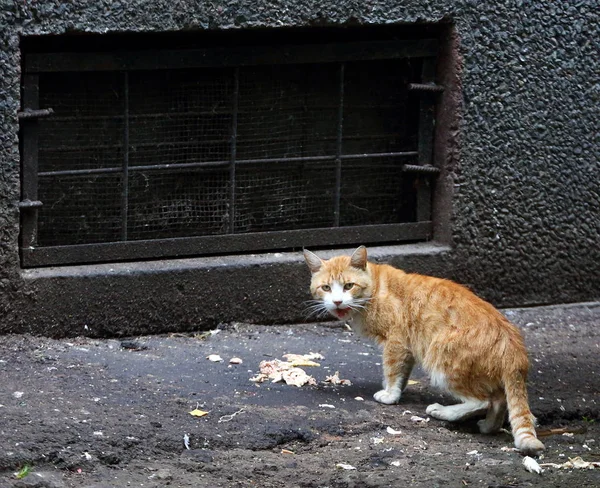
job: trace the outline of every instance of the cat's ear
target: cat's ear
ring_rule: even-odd
[[[311,272],[314,273],[318,272],[321,268],[323,262],[317,255],[306,249],[303,250],[305,260]]]
[[[366,246],[362,245],[355,250],[351,257],[350,263],[352,267],[359,268],[357,269],[365,270],[367,265],[367,251]]]

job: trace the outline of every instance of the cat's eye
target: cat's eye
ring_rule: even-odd
[[[344,286],[344,290],[347,291],[351,290],[354,286],[354,283],[345,283]]]
[[[331,289],[330,285],[326,285],[326,284],[321,286],[322,290],[326,292],[329,292]]]

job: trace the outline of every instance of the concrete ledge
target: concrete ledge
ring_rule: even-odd
[[[249,254],[149,261],[49,267],[45,268],[25,269],[21,271],[22,277],[27,280],[33,280],[46,278],[87,277],[110,275],[124,275],[168,272],[201,269],[219,269],[225,267],[266,266],[294,263],[305,263],[301,251],[296,252],[281,252],[254,254]],[[450,247],[430,242],[413,244],[368,247],[369,259],[377,262],[395,259],[409,258],[413,256],[432,256],[450,251]],[[356,247],[331,250],[325,250],[311,249],[325,259],[341,254],[351,254]]]
[[[113,264],[84,265],[26,270],[20,272],[29,292],[22,295],[23,304],[17,308],[23,311],[15,327],[0,329],[0,333],[25,332],[55,337],[82,335],[91,336],[118,336],[209,329],[221,323],[236,321],[267,324],[278,323],[304,322],[309,319],[304,311],[306,301],[310,298],[308,290],[309,274],[301,252],[288,252]],[[370,259],[377,262],[388,262],[407,270],[442,276],[449,275],[447,255],[451,248],[435,243],[370,247]],[[314,249],[325,258],[342,253],[351,253],[354,249],[321,251]]]

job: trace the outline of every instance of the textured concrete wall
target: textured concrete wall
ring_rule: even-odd
[[[600,222],[599,59],[600,19],[596,1],[563,0],[498,2],[489,0],[359,0],[320,2],[310,0],[151,1],[0,1],[0,317],[0,331],[28,331],[58,335],[66,333],[131,333],[212,326],[219,321],[254,320],[276,322],[300,319],[308,276],[298,256],[284,254],[282,263],[271,255],[255,258],[211,258],[145,267],[124,265],[21,272],[18,257],[18,213],[15,206],[20,192],[17,112],[20,104],[20,66],[19,36],[84,32],[112,32],[165,31],[325,25],[374,24],[450,20],[455,23],[463,66],[461,76],[463,100],[461,125],[448,128],[460,137],[460,152],[449,151],[439,163],[448,166],[443,203],[445,209],[452,189],[451,250],[423,254],[418,247],[396,256],[394,249],[377,251],[380,257],[415,270],[452,277],[467,284],[497,305],[520,305],[600,299]]]

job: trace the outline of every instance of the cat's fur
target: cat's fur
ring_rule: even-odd
[[[350,256],[337,256],[325,261],[306,249],[303,254],[312,273],[311,288],[316,311],[327,313],[349,322],[352,328],[379,343],[383,350],[383,388],[373,396],[379,403],[392,404],[399,401],[416,360],[430,375],[432,384],[447,391],[463,402],[456,405],[443,406],[436,403],[428,406],[426,412],[434,418],[450,421],[459,421],[477,415],[487,415],[478,423],[481,433],[494,433],[503,426],[507,409],[516,447],[525,454],[538,454],[545,446],[535,437],[534,418],[528,406],[526,383],[528,368],[527,354],[520,331],[492,306],[464,287],[448,280],[408,273],[390,266],[367,262],[367,249],[362,245]]]

